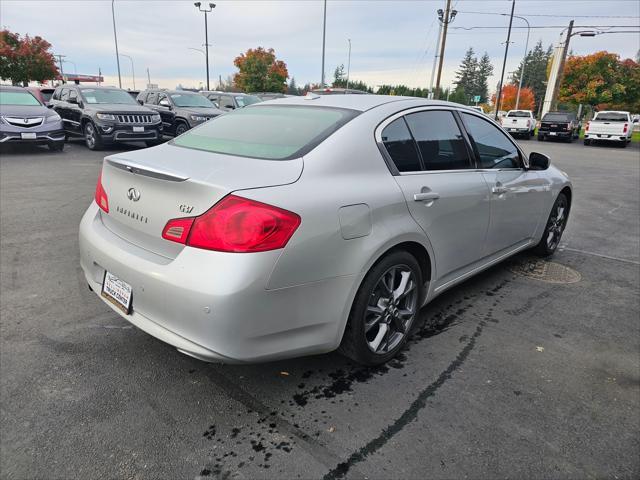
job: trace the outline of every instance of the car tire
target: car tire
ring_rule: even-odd
[[[179,121],[176,126],[175,135],[176,137],[184,133],[189,130],[189,126],[184,122],[183,121]]]
[[[591,145],[591,140],[589,139],[584,139],[583,142],[585,146],[587,146]]]
[[[88,149],[96,151],[103,149],[103,140],[94,124],[91,122],[87,122],[84,127],[84,133],[85,143]]]
[[[543,135],[538,135],[537,138],[538,141],[544,141],[544,139],[545,139]]]
[[[626,141],[621,142],[621,148],[626,148],[628,144],[629,143],[625,140]]]
[[[55,152],[59,152],[64,150],[65,142],[59,141],[61,142],[52,142],[48,143],[48,147],[51,151]]]
[[[559,244],[564,230],[566,226],[569,212],[569,204],[567,196],[561,192],[556,199],[552,208],[540,242],[531,250],[539,256],[546,257],[553,255]]]
[[[535,130],[531,130],[529,133],[529,135],[532,139],[535,135]]]
[[[420,267],[414,256],[405,251],[395,251],[384,257],[375,264],[366,275],[355,297],[339,350],[344,355],[361,364],[370,366],[383,364],[391,359],[403,348],[415,325],[422,300],[422,289],[423,281]]]

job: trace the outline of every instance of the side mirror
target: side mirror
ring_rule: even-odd
[[[549,168],[550,163],[550,159],[547,155],[540,153],[536,152],[532,152],[529,156],[529,168],[532,170],[545,170]]]
[[[158,105],[166,108],[171,109],[171,106],[168,100],[164,99],[158,103]]]
[[[49,103],[48,102],[45,106],[50,109],[54,108],[53,107],[53,104]]]

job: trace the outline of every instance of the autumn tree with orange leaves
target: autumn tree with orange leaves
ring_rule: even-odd
[[[234,63],[239,72],[234,75],[234,83],[236,87],[246,92],[285,92],[287,85],[286,81],[289,76],[286,63],[276,59],[275,52],[272,48],[266,50],[261,47],[254,49],[250,49],[246,52],[235,58]]]
[[[591,105],[597,109],[625,110],[635,112],[640,111],[640,64],[632,59],[621,60],[618,54],[601,51],[590,55],[568,57],[565,67],[562,84],[559,91],[559,101],[563,103]]]
[[[516,99],[518,89],[517,85],[510,84],[503,87],[502,92],[501,109],[506,111],[515,109]],[[533,90],[527,87],[522,87],[520,94],[520,98],[518,106],[518,109],[525,110],[533,110],[535,105],[535,100]],[[494,106],[496,102],[496,95],[494,94],[492,98]]]
[[[23,37],[6,29],[0,32],[0,79],[11,80],[13,84],[26,84],[30,81],[43,82],[58,77],[58,72],[53,55],[50,51],[51,44],[39,36],[31,37],[27,35]]]

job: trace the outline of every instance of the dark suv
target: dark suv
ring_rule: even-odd
[[[578,137],[581,129],[581,123],[577,118],[575,113],[571,112],[558,112],[549,112],[543,116],[538,132],[538,140],[542,141],[548,138],[560,138],[568,142],[571,142]]]
[[[159,89],[155,90],[146,90],[139,94],[137,99],[140,104],[148,107],[154,110],[161,116],[164,129],[166,134],[178,136],[192,128],[223,113],[210,102],[197,93],[189,91],[179,90],[172,91]]]
[[[92,150],[99,150],[105,145],[117,142],[144,141],[149,147],[162,141],[162,125],[160,116],[150,109],[141,106],[124,90],[113,87],[99,87],[80,85],[64,85],[57,87],[50,101],[50,106],[59,114],[62,119],[65,130],[69,136],[83,136],[87,147]]]

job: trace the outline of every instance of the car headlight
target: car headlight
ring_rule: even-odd
[[[116,118],[113,114],[101,113],[97,113],[96,115],[98,119],[103,120],[108,120],[115,121],[116,119]]]
[[[57,113],[53,113],[53,114],[47,117],[45,121],[46,123],[50,123],[60,121],[61,119],[61,118]]]
[[[209,117],[196,115],[191,115],[191,120],[200,122],[209,120]]]
[[[154,123],[160,122],[161,120],[161,116],[158,114],[153,114],[151,117],[151,121]]]

